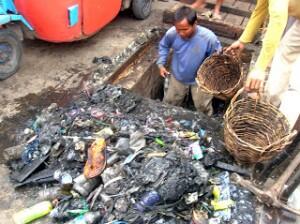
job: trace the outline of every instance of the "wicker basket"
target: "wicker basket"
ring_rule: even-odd
[[[297,132],[291,132],[288,122],[284,115],[274,106],[269,103],[255,100],[247,97],[236,100],[243,90],[242,88],[233,98],[224,116],[224,136],[226,149],[232,154],[236,161],[243,163],[255,163],[265,161],[271,159],[287,147],[293,140]]]
[[[241,88],[243,83],[244,77],[241,64],[238,58],[231,55],[220,53],[215,53],[206,59],[200,67],[197,73],[196,81],[201,90],[223,100],[228,100]]]

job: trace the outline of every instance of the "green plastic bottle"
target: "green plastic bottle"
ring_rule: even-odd
[[[101,213],[97,212],[88,212],[84,214],[83,214],[68,222],[66,223],[69,224],[93,224],[100,220],[101,218]]]
[[[43,201],[29,208],[27,208],[13,215],[13,219],[15,224],[25,224],[29,223],[34,220],[38,219],[45,216],[50,213],[50,212],[53,208],[51,202],[47,201]]]

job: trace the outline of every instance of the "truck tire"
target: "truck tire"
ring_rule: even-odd
[[[0,80],[3,80],[7,78],[16,73],[20,66],[20,64],[22,56],[22,46],[21,42],[18,37],[15,33],[9,30],[3,29],[1,29],[0,32]]]
[[[152,6],[152,0],[133,0],[132,3],[132,9],[134,16],[138,19],[145,19],[151,14]]]

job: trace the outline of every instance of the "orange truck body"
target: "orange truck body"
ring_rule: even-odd
[[[88,37],[94,34],[114,19],[118,14],[121,9],[122,0],[46,0],[15,0],[14,2],[19,13],[22,14],[34,29],[35,36],[40,39],[51,42],[70,42]]]

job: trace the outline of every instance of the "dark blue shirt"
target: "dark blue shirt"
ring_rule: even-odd
[[[213,53],[217,51],[221,50],[221,46],[220,42],[214,33],[208,29],[203,27],[197,26],[195,34],[191,38],[186,40],[182,39],[176,31],[175,27],[170,28],[159,43],[159,58],[157,64],[166,65],[168,55],[171,48],[173,49],[173,56],[171,66],[172,73],[177,80],[185,84],[190,85],[195,84],[195,79],[197,71],[204,60]]]

